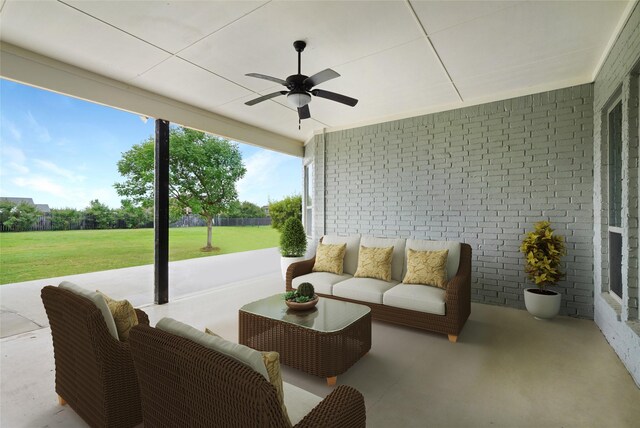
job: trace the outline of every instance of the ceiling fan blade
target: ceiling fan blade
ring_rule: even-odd
[[[253,77],[278,83],[284,86],[288,85],[287,84],[285,80],[270,76],[256,73],[248,73],[250,74],[246,74],[246,76]]]
[[[251,106],[266,100],[273,98],[277,96],[284,95],[288,94],[288,91],[280,91],[265,95],[252,100],[245,102],[246,105]]]
[[[308,90],[317,85],[340,76],[338,73],[331,69],[325,69],[304,80],[303,84],[307,90]]]
[[[324,98],[341,103],[354,107],[358,102],[358,100],[344,95],[324,90],[318,89],[311,91],[312,95]]]
[[[301,120],[303,119],[307,119],[311,117],[310,114],[309,106],[307,105],[298,108],[299,119]]]

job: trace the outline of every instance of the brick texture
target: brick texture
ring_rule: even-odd
[[[638,134],[639,125],[638,120],[640,56],[640,7],[638,3],[607,57],[594,83],[594,262],[595,321],[636,382],[640,387],[640,345],[639,298],[638,285],[640,274],[638,242],[638,202],[640,198],[640,186],[638,180],[639,159],[638,154],[639,139]],[[608,168],[607,110],[619,99],[623,109],[622,204],[623,256],[622,260],[623,292],[621,304],[609,296],[608,229]]]
[[[562,314],[593,318],[593,86],[588,84],[508,100],[315,136],[306,156],[326,160],[325,168],[316,167],[315,201],[325,198],[324,210],[316,209],[316,221],[328,233],[411,237],[438,240],[458,240],[471,244],[473,251],[472,297],[473,301],[524,308],[523,289],[531,286],[524,274],[524,260],[518,248],[525,234],[538,220],[549,219],[557,231],[566,238],[568,253],[563,262],[568,276],[555,288],[563,294]]]

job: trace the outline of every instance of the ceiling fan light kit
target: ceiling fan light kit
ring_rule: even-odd
[[[265,95],[249,101],[245,102],[246,105],[251,106],[266,100],[282,95],[287,95],[287,102],[298,110],[299,120],[310,118],[310,111],[308,105],[312,99],[312,95],[318,97],[327,99],[353,107],[357,104],[358,100],[344,95],[319,89],[313,89],[315,86],[340,76],[338,73],[330,69],[326,69],[317,73],[310,77],[301,74],[301,54],[304,50],[306,46],[306,42],[298,40],[294,42],[293,46],[298,53],[298,70],[297,74],[289,76],[285,80],[270,76],[256,73],[250,73],[245,75],[278,83],[286,87],[288,91],[280,91]]]
[[[287,96],[287,100],[290,105],[296,108],[300,108],[306,106],[311,100],[311,96],[306,92],[295,92],[291,91]]]

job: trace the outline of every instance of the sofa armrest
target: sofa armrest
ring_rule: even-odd
[[[342,385],[338,387],[321,402],[306,416],[296,426],[296,428],[309,427],[332,427],[357,428],[366,426],[366,411],[363,395],[355,389],[346,385]]]
[[[138,319],[138,323],[141,324],[145,325],[149,325],[149,320],[148,316],[145,312],[140,309],[135,309],[136,314]]]
[[[313,258],[294,263],[293,263],[288,267],[286,275],[286,291],[292,291],[292,280],[295,278],[312,272],[312,269],[315,263],[315,256]]]
[[[451,278],[447,286],[445,297],[447,315],[456,320],[456,324],[458,327],[456,334],[461,330],[470,313],[471,285],[471,259],[472,251],[470,245],[466,244],[461,244],[461,250],[459,266],[458,270],[455,276]]]

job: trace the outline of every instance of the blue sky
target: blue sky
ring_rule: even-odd
[[[97,199],[113,208],[120,207],[120,199],[113,187],[114,182],[123,181],[115,166],[123,152],[154,134],[154,119],[149,119],[146,124],[137,115],[12,82],[0,79],[0,197],[32,197],[35,203],[46,204],[53,208],[71,207],[81,209],[87,206],[92,199]],[[245,144],[239,144],[247,174],[237,185],[240,200],[253,202],[261,206],[288,195],[302,192],[301,159]]]

